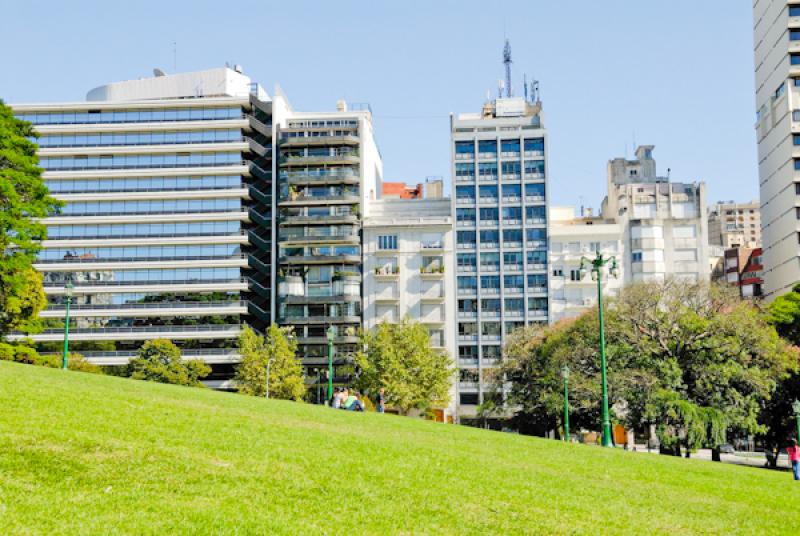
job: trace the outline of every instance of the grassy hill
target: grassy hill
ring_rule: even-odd
[[[800,533],[799,488],[789,474],[707,462],[625,452],[374,414],[357,414],[320,407],[0,362],[0,533],[113,533],[139,534],[174,533],[450,533],[534,532],[539,533]]]

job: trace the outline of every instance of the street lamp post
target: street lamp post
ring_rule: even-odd
[[[65,286],[65,304],[66,308],[65,313],[64,334],[62,366],[63,371],[68,369],[68,345],[69,347],[68,339],[69,335],[70,309],[74,286],[71,282],[67,282]]]
[[[796,399],[792,404],[792,408],[795,415],[797,432],[798,442],[800,442],[800,402]]]
[[[580,266],[581,274],[585,273],[588,266],[590,266],[592,277],[597,283],[598,304],[599,318],[599,336],[601,360],[602,418],[602,446],[609,447],[612,445],[611,440],[611,428],[609,412],[606,369],[607,369],[604,324],[603,297],[602,292],[602,268],[611,262],[611,266],[609,271],[611,276],[617,277],[617,264],[615,256],[605,257],[598,251],[594,260],[592,260],[582,257]]]
[[[332,325],[327,329],[328,352],[328,401],[332,400],[333,396],[333,352],[334,350],[333,345],[336,334],[336,328]]]
[[[569,421],[569,405],[568,382],[570,370],[568,366],[565,365],[562,369],[562,375],[564,382],[564,442],[570,442]]]
[[[266,373],[265,394],[265,398],[269,400],[270,390],[270,371],[271,359],[268,355],[266,365]]]

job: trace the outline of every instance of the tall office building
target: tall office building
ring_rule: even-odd
[[[282,325],[292,327],[298,339],[302,359],[308,375],[312,377],[328,364],[326,330],[333,325],[336,331],[334,347],[335,366],[345,365],[356,349],[357,333],[362,324],[362,219],[370,214],[370,202],[379,196],[382,171],[382,161],[374,139],[371,112],[367,107],[352,108],[340,100],[336,111],[321,113],[296,112],[279,90],[272,102],[278,152],[276,189],[277,213],[278,272],[277,321]],[[346,379],[336,370],[336,379]]]
[[[457,354],[461,379],[458,385],[459,412],[463,415],[471,415],[490,389],[494,379],[493,372],[500,358],[503,341],[514,329],[527,324],[548,322],[548,316],[546,131],[544,127],[541,102],[534,96],[533,100],[511,96],[509,90],[505,96],[485,103],[481,112],[451,117],[452,167],[455,194],[452,200],[456,220]]]
[[[54,350],[63,337],[66,293],[72,292],[70,347],[98,364],[117,365],[127,362],[144,340],[167,338],[180,346],[184,357],[202,359],[212,365],[211,384],[222,388],[238,358],[235,348],[242,322],[262,327],[270,323],[272,146],[271,106],[267,95],[237,69],[224,68],[180,74],[109,84],[90,91],[85,102],[12,106],[17,117],[32,122],[40,136],[38,153],[46,185],[65,205],[59,214],[46,220],[49,234],[34,266],[43,273],[49,306],[41,313],[49,328],[31,337],[43,351]]]
[[[764,272],[764,295],[769,300],[790,290],[800,279],[800,233],[798,227],[800,216],[800,181],[797,174],[800,169],[800,133],[797,129],[800,119],[800,2],[781,0],[758,0],[753,3],[754,27],[754,50],[756,101],[756,129],[757,133]]]

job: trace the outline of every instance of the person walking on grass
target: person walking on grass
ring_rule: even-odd
[[[792,469],[794,480],[800,480],[800,448],[796,439],[790,440],[790,445],[786,449],[787,455],[789,459]]]
[[[385,390],[384,388],[380,388],[377,397],[377,412],[380,413],[384,413],[385,411]]]

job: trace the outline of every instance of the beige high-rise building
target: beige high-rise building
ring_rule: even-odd
[[[757,134],[764,273],[764,296],[769,300],[789,290],[800,278],[800,236],[798,222],[800,215],[800,100],[800,2],[784,0],[757,0],[753,2],[754,27],[754,53],[756,100],[756,130]]]
[[[758,200],[745,203],[736,203],[732,201],[719,202],[709,209],[708,220],[709,244],[722,246],[726,249],[737,247],[755,248],[761,246],[761,225],[760,208]]]

